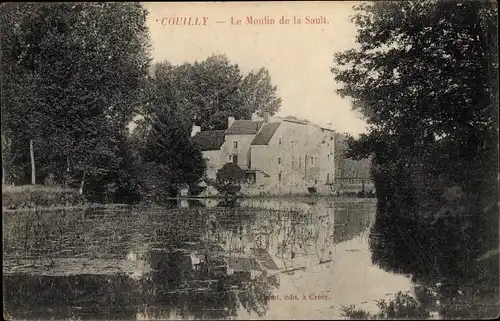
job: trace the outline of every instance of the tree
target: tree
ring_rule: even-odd
[[[353,21],[358,29],[356,40],[360,47],[335,54],[336,65],[332,70],[336,80],[344,85],[337,93],[352,98],[353,107],[364,114],[370,127],[369,133],[348,141],[350,157],[359,158],[374,155],[372,166],[378,201],[378,211],[374,231],[379,239],[372,242],[373,258],[377,263],[393,270],[416,275],[419,281],[431,283],[434,277],[447,278],[453,284],[466,283],[478,277],[498,283],[498,266],[493,270],[471,263],[485,251],[498,247],[498,100],[497,5],[488,1],[462,1],[427,0],[396,2],[383,1],[356,6]],[[448,198],[449,190],[460,191],[452,202]],[[433,248],[431,259],[425,251]]]
[[[246,176],[244,171],[236,164],[232,163],[227,163],[220,169],[218,171],[216,175],[216,180],[219,187],[218,189],[226,194],[231,193],[235,193],[239,191],[241,187],[241,183],[242,183],[246,180]]]
[[[149,100],[143,110],[145,116],[136,129],[135,143],[138,149],[142,173],[140,180],[144,193],[156,197],[171,196],[185,186],[193,186],[199,182],[205,172],[205,161],[199,148],[191,141],[190,136],[192,126],[189,117],[185,115],[182,108],[173,97],[175,88],[172,83],[171,75],[168,71],[169,65],[161,64],[153,67],[153,75],[149,82],[147,93]]]
[[[451,156],[445,162],[453,161],[455,165],[448,168],[449,178],[454,177],[474,186],[487,178],[473,171],[469,174],[468,169],[479,167],[496,172],[496,167],[492,162],[496,152],[494,140],[497,135],[497,123],[496,92],[493,88],[497,82],[497,52],[491,48],[496,41],[495,8],[486,2],[472,2],[460,3],[444,1],[421,1],[400,3],[386,2],[358,6],[353,21],[358,27],[357,41],[361,49],[352,49],[335,55],[337,67],[332,68],[336,80],[345,84],[337,93],[352,98],[354,108],[362,112],[371,127],[370,138],[363,138],[360,142],[371,142],[376,144],[366,145],[365,153],[375,152],[379,159],[392,155],[394,159],[407,161],[421,157],[428,160],[434,156],[446,152]],[[441,162],[432,167],[443,174],[439,166],[447,166]],[[454,146],[450,151],[442,150],[449,142]],[[397,146],[397,150],[382,149],[384,141],[387,149]]]
[[[166,62],[156,64],[156,72],[164,75],[163,79],[170,85],[164,94],[169,96],[168,100],[176,105],[188,114],[192,122],[200,126],[202,130],[221,129],[227,129],[227,117],[231,116],[237,119],[249,119],[254,112],[260,114],[264,111],[268,111],[272,115],[278,111],[282,100],[276,96],[277,87],[272,85],[269,72],[263,68],[256,72],[251,72],[243,77],[238,65],[231,63],[225,55],[212,55],[204,61],[184,64],[176,66]]]
[[[78,181],[77,186],[83,187],[86,179],[94,180],[106,172],[115,170],[121,161],[121,156],[117,154],[121,134],[132,118],[136,110],[142,103],[144,92],[144,85],[149,66],[148,30],[145,22],[147,13],[138,3],[52,3],[42,4],[13,3],[2,6],[2,28],[10,31],[2,33],[2,64],[3,76],[2,127],[7,137],[13,141],[12,146],[22,146],[31,139],[34,143],[34,150],[37,160],[37,176],[44,177],[52,173],[62,182]],[[27,154],[27,148],[11,151],[18,154]]]
[[[245,109],[255,112],[260,116],[263,116],[263,112],[267,112],[272,115],[279,111],[282,102],[281,98],[277,97],[277,86],[272,85],[271,76],[268,70],[264,68],[260,68],[257,72],[252,71],[244,77],[241,87],[242,88],[243,100],[245,105]]]

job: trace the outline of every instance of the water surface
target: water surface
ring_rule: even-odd
[[[374,221],[376,203],[372,200],[353,200],[336,201],[325,199],[293,201],[288,200],[257,199],[241,201],[233,207],[225,207],[213,200],[185,200],[171,208],[135,208],[115,210],[76,210],[38,211],[34,213],[4,213],[4,289],[5,315],[15,319],[134,319],[141,320],[164,319],[323,319],[340,318],[340,306],[353,304],[367,311],[377,311],[375,300],[384,299],[400,291],[412,294],[412,283],[407,276],[387,272],[373,264],[368,244],[370,228]]]

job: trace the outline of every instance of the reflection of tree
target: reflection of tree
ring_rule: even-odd
[[[457,318],[463,318],[483,316],[492,316],[498,314],[498,288],[499,276],[498,255],[487,260],[479,260],[474,257],[481,245],[470,237],[474,235],[478,235],[487,228],[480,229],[477,217],[455,218],[451,217],[437,220],[434,224],[421,219],[410,218],[403,218],[399,215],[391,215],[391,211],[387,212],[378,211],[377,216],[370,235],[370,244],[373,262],[386,270],[406,274],[411,274],[413,281],[419,285],[417,293],[419,300],[433,309],[437,310],[442,317]],[[463,226],[467,226],[467,236],[462,235]],[[440,305],[435,304],[440,301]]]
[[[368,215],[353,215],[360,210],[351,206],[334,214],[334,209],[325,207],[320,204],[313,204],[306,209],[287,206],[269,209],[237,207],[233,208],[218,208],[199,210],[196,219],[196,232],[192,228],[190,233],[195,244],[189,247],[180,243],[181,237],[175,236],[175,248],[184,247],[185,253],[155,254],[169,256],[170,258],[154,259],[162,264],[151,267],[157,271],[153,274],[153,287],[157,289],[155,297],[148,301],[149,305],[161,306],[164,314],[181,317],[189,315],[196,318],[215,318],[224,319],[236,314],[240,305],[249,313],[254,313],[260,316],[265,315],[272,289],[279,287],[279,275],[270,276],[263,265],[269,264],[263,256],[266,252],[268,258],[281,261],[285,270],[292,269],[298,265],[303,266],[302,258],[313,265],[327,261],[331,256],[331,246],[336,242],[342,242],[357,235],[369,225]],[[252,275],[252,269],[235,271],[230,276],[224,268],[240,260],[259,261],[263,270],[261,275]],[[184,272],[175,272],[184,264],[172,262],[174,255],[175,260],[189,262],[188,253],[196,252],[205,258],[195,270],[184,267]],[[191,300],[183,297],[197,293],[198,303],[186,304]],[[216,294],[220,297],[218,305],[210,300]],[[167,271],[171,276],[164,275],[159,271]],[[309,257],[314,258],[316,263],[310,261]],[[173,243],[164,239],[163,243]],[[159,283],[164,285],[159,289]]]
[[[355,203],[346,203],[341,206],[346,209],[336,209],[335,214],[335,218],[334,239],[336,243],[338,243],[349,240],[358,235],[367,229],[373,216],[365,211],[362,206],[362,203],[359,204]]]
[[[284,270],[292,270],[299,267],[305,268],[304,264],[309,265],[321,264],[332,260],[332,246],[336,243],[345,241],[356,236],[368,227],[372,216],[365,213],[367,209],[373,211],[373,203],[348,203],[342,204],[343,209],[335,210],[333,206],[327,207],[322,203],[312,203],[304,208],[304,204],[291,204],[287,202],[279,202],[271,205],[269,209],[262,209],[266,204],[257,203],[257,208],[244,208],[234,209],[229,220],[223,219],[225,223],[231,222],[231,227],[227,230],[225,239],[230,243],[226,247],[240,253],[246,252],[253,256],[256,250],[263,249],[270,253],[272,257],[282,263]],[[246,213],[250,220],[240,219]],[[239,223],[239,228],[233,225]]]
[[[276,287],[279,285],[276,275],[266,279],[262,277],[256,282],[249,282],[243,283],[243,285],[239,292],[239,297],[241,304],[246,310],[249,313],[256,313],[260,317],[264,316],[267,313],[269,300],[272,293],[270,285]]]
[[[191,266],[189,256],[179,252],[175,253],[153,252],[151,256],[152,267],[155,271],[149,275],[148,280],[143,285],[144,302],[156,308],[147,311],[148,315],[158,318],[173,317],[204,319],[225,319],[236,316],[240,304],[250,313],[254,312],[261,316],[267,310],[271,283],[264,277],[251,280],[243,275],[233,276],[228,276],[225,269],[221,269],[225,262],[216,258],[208,259],[201,263],[199,267],[194,270]]]
[[[313,261],[306,264],[318,264],[328,258],[329,247],[341,239],[336,237],[338,221],[356,225],[354,229],[346,228],[345,239],[356,234],[363,225],[364,219],[351,214],[350,210],[333,212],[332,208],[315,205],[308,208],[279,207],[274,209],[235,208],[141,209],[132,213],[119,211],[87,212],[81,220],[64,220],[64,235],[82,230],[80,237],[89,235],[94,231],[99,239],[92,249],[100,247],[97,252],[124,258],[128,250],[140,248],[146,254],[138,253],[139,257],[147,261],[152,271],[137,282],[125,275],[102,276],[54,277],[28,278],[24,281],[10,279],[6,288],[11,294],[7,301],[8,313],[17,318],[32,318],[25,306],[37,307],[35,314],[49,319],[55,315],[66,318],[75,317],[94,319],[131,319],[136,311],[131,307],[139,307],[140,312],[152,318],[168,318],[225,319],[235,317],[241,309],[261,317],[267,313],[270,296],[280,285],[278,261],[282,262],[285,270],[304,263],[297,259],[311,257]],[[87,250],[83,242],[75,238],[74,244],[80,246],[75,251]],[[66,312],[54,311],[61,306],[69,306]],[[52,313],[47,312],[49,308],[53,309]],[[76,311],[72,306],[81,308]],[[234,270],[230,274],[228,267]]]
[[[176,229],[169,228],[166,232],[159,228],[155,233],[155,243],[166,249],[162,251],[149,251],[148,260],[154,272],[149,275],[149,281],[144,281],[143,288],[143,293],[148,294],[148,298],[144,300],[150,306],[155,306],[155,309],[148,309],[147,313],[158,317],[173,316],[202,319],[209,318],[223,319],[235,316],[241,304],[247,311],[261,315],[267,308],[271,286],[277,285],[263,276],[251,280],[251,273],[241,273],[229,275],[227,268],[233,254],[238,254],[229,252],[221,246],[227,241],[232,242],[240,237],[244,227],[249,228],[254,217],[253,213],[237,208],[215,208],[191,211],[185,211],[182,216],[176,217],[170,225],[180,227]],[[190,256],[196,257],[194,266]],[[235,248],[235,243],[228,246]],[[229,234],[233,238],[225,238]]]
[[[338,211],[331,207],[325,207],[321,204],[315,204],[307,210],[301,209],[295,209],[261,211],[252,230],[257,231],[255,238],[256,242],[263,237],[271,239],[271,243],[278,244],[273,254],[292,265],[294,257],[307,256],[316,254],[319,261],[327,259],[323,255],[333,244],[345,241],[354,237],[367,228],[370,222],[370,216],[360,211],[367,207],[362,202],[354,206],[347,203],[341,205],[346,208]]]
[[[37,276],[21,274],[23,275],[14,275],[4,276],[4,310],[14,319],[31,319],[35,318],[46,319],[51,319],[55,316],[60,319],[68,319],[72,318],[92,320],[113,320],[131,319],[136,315],[133,307],[140,303],[141,296],[137,291],[137,286],[136,282],[124,275],[83,275],[61,276]]]

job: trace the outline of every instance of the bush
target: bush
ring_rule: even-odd
[[[428,319],[431,315],[416,299],[407,294],[405,294],[400,291],[395,295],[393,299],[388,302],[384,300],[377,301],[377,305],[379,309],[378,313],[374,315],[362,310],[358,309],[353,305],[341,307],[341,315],[349,319],[375,319],[379,320],[390,319],[406,319],[410,318],[423,319]]]
[[[238,165],[231,163],[226,163],[217,173],[217,177],[216,181],[218,185],[217,188],[219,192],[228,195],[236,195],[241,189],[241,185],[246,179],[245,173]]]
[[[75,189],[66,189],[58,187],[51,187],[36,185],[25,185],[23,186],[2,186],[2,208],[7,209],[18,209],[40,207],[63,206],[73,206],[85,203],[85,198]]]

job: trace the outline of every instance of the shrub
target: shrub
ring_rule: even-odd
[[[219,185],[217,188],[221,193],[228,194],[237,194],[241,189],[241,184],[246,180],[246,176],[244,171],[237,165],[232,163],[226,163],[217,173],[217,180],[216,180]]]
[[[400,291],[395,295],[393,299],[388,302],[384,300],[377,301],[377,305],[380,311],[376,314],[371,314],[368,312],[358,309],[353,305],[341,307],[341,315],[349,319],[406,319],[410,318],[422,319],[426,319],[430,318],[430,313],[414,298],[407,294],[405,294]]]

